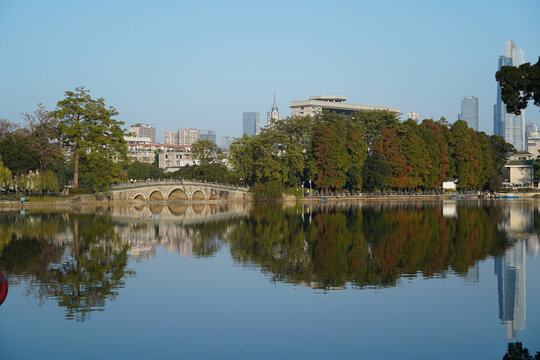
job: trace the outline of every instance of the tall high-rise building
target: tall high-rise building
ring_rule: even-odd
[[[535,160],[540,154],[539,152],[540,148],[540,133],[538,132],[538,128],[536,122],[526,122],[525,138],[526,144],[525,150],[532,154]]]
[[[254,136],[260,133],[260,113],[258,112],[244,112],[243,115],[243,134],[247,134],[249,136]]]
[[[234,140],[234,138],[229,136],[222,136],[222,149],[226,151],[228,151],[230,147],[230,146]]]
[[[460,120],[465,120],[468,126],[478,132],[479,124],[479,118],[478,113],[479,115],[478,108],[479,110],[478,98],[473,96],[465,96],[461,98],[461,109]]]
[[[506,110],[506,105],[502,102],[501,95],[501,88],[499,84],[497,86],[497,101],[494,107],[494,134],[502,136],[506,141],[514,145],[517,150],[525,150],[525,114],[524,109],[520,115],[508,114]],[[518,66],[524,63],[524,50],[518,47],[514,42],[507,40],[506,43],[506,51],[505,55],[500,55],[498,63],[498,69],[500,70],[502,66]]]
[[[418,124],[420,124],[420,114],[414,111],[410,111],[407,116],[407,119],[411,119],[415,121]]]
[[[176,131],[166,131],[164,134],[164,144],[178,145],[179,144],[178,137],[178,132]]]
[[[179,129],[178,132],[178,145],[191,146],[191,145],[199,140],[199,130],[197,129],[189,128],[185,128],[183,129]]]
[[[130,133],[134,134],[135,137],[145,137],[150,138],[152,143],[155,144],[156,142],[156,130],[155,126],[148,124],[137,123],[130,126]]]
[[[275,121],[280,120],[281,120],[281,118],[276,102],[276,97],[274,93],[274,100],[273,105],[271,111],[267,113],[267,127],[270,128]]]
[[[214,142],[212,143],[216,143],[216,131],[214,130],[200,130],[199,133],[199,139],[202,140],[208,140]]]
[[[536,122],[527,122],[526,125],[526,135],[533,132],[538,132],[538,128]]]

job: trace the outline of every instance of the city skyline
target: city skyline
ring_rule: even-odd
[[[153,4],[137,2],[127,4],[96,1],[91,4],[54,1],[44,3],[36,1],[16,2],[0,0],[0,42],[6,56],[0,59],[0,68],[7,70],[0,85],[0,117],[13,122],[23,121],[19,113],[32,112],[40,102],[52,110],[67,90],[84,85],[94,97],[102,97],[119,111],[118,119],[127,123],[150,123],[156,126],[159,139],[166,130],[190,127],[216,130],[217,138],[242,135],[242,123],[238,120],[241,113],[250,110],[265,114],[271,106],[273,92],[278,94],[277,104],[283,117],[290,116],[290,102],[322,94],[344,95],[350,103],[394,106],[403,110],[402,120],[411,108],[426,118],[446,117],[452,123],[459,110],[461,95],[472,94],[479,98],[480,131],[493,134],[493,106],[496,89],[495,72],[503,41],[512,40],[525,50],[525,62],[536,62],[540,53],[540,25],[536,19],[540,4],[533,0],[512,4],[502,1],[456,2],[441,4],[388,1],[370,5],[346,1],[330,7],[314,2],[309,18],[295,16],[308,2],[257,4],[247,7],[241,2],[198,4]],[[540,109],[531,105],[527,110],[527,121],[540,122]],[[324,42],[331,43],[334,50],[318,51]],[[306,39],[302,46],[313,51],[300,50],[298,38]],[[364,22],[358,20],[361,13],[371,14]],[[80,14],[76,17],[65,16],[66,11]],[[62,49],[61,44],[70,44],[69,51]],[[273,53],[268,53],[268,44],[273,44]],[[500,24],[520,24],[510,27]],[[470,10],[463,14],[464,5]],[[76,27],[76,32],[65,31]]]

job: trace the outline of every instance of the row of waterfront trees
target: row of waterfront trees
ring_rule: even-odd
[[[436,189],[441,187],[443,181],[449,178],[457,178],[461,189],[499,189],[502,182],[502,173],[508,153],[516,150],[499,136],[489,136],[482,132],[476,132],[463,121],[458,121],[450,126],[443,117],[438,122],[428,118],[418,125],[412,120],[400,122],[397,113],[386,111],[362,111],[349,116],[326,112],[315,117],[294,117],[281,120],[255,137],[244,136],[231,145],[229,160],[237,176],[247,184],[258,187],[271,193],[310,182],[317,188],[324,191],[359,190],[379,190],[383,188],[402,189]]]
[[[515,149],[498,136],[491,136],[470,129],[463,120],[450,125],[442,118],[438,122],[428,118],[418,125],[412,120],[400,122],[397,113],[388,111],[361,111],[348,116],[326,112],[314,117],[294,117],[281,120],[254,137],[245,136],[236,140],[231,146],[228,161],[232,172],[223,164],[224,156],[215,144],[201,141],[193,146],[193,155],[200,165],[188,167],[167,175],[155,165],[129,164],[123,123],[114,119],[118,113],[114,108],[106,106],[103,99],[93,99],[84,87],[67,92],[54,111],[48,111],[41,105],[33,114],[25,114],[26,126],[22,127],[0,119],[0,181],[3,188],[13,185],[22,190],[54,191],[62,188],[70,180],[76,189],[79,184],[93,187],[95,191],[103,191],[116,180],[167,176],[244,183],[266,196],[278,196],[283,190],[304,184],[323,191],[376,191],[382,189],[438,189],[447,178],[457,178],[461,189],[487,189],[498,190],[502,181],[502,173],[507,154]]]

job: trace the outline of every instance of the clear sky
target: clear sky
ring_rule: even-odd
[[[458,116],[462,95],[478,96],[480,107],[480,130],[493,134],[493,105],[496,100],[495,74],[499,55],[505,54],[505,40],[512,40],[525,51],[525,60],[535,63],[540,55],[540,0],[498,0],[294,1],[97,1],[50,1],[0,0],[0,117],[16,122],[21,121],[20,113],[33,111],[40,102],[52,110],[67,90],[84,85],[94,97],[102,97],[120,112],[118,118],[128,124],[140,122],[155,124],[160,142],[164,131],[188,127],[217,130],[219,145],[223,136],[241,136],[243,111],[261,112],[261,121],[264,125],[276,91],[281,116],[290,116],[289,102],[315,95],[345,95],[351,103],[399,107],[404,115],[414,109],[424,118],[445,116],[452,123]],[[526,112],[526,119],[540,124],[540,109],[531,105]]]

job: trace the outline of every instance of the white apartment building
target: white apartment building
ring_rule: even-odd
[[[176,152],[176,155],[181,155],[181,159],[191,159],[191,147],[187,146],[167,144],[157,144],[151,143],[149,138],[141,137],[125,137],[128,149],[128,156],[134,161],[138,161],[150,164],[154,162],[156,153],[165,153]]]
[[[163,143],[166,144],[175,145],[179,145],[178,136],[178,132],[176,131],[166,131],[164,134],[164,138]]]
[[[197,129],[189,128],[185,128],[183,129],[179,129],[178,132],[178,145],[189,146],[198,141],[200,137],[200,131]]]

